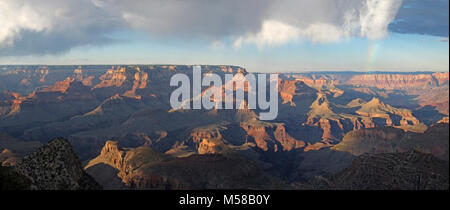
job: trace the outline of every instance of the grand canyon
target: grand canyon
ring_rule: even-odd
[[[275,120],[267,121],[259,120],[258,115],[261,110],[244,109],[220,110],[173,110],[169,102],[170,95],[175,88],[169,85],[171,76],[182,72],[192,78],[192,65],[2,65],[0,69],[0,160],[3,188],[34,189],[265,189],[449,189],[449,72],[358,72],[346,71],[324,72],[278,73],[278,115]],[[245,75],[249,73],[244,67],[221,65],[202,65],[203,76],[213,73],[222,77],[226,74]],[[211,87],[204,87],[201,94]]]

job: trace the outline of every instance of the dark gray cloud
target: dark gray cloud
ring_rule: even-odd
[[[403,4],[398,13],[395,19],[389,26],[389,30],[393,32],[411,34],[417,34],[447,37],[449,36],[449,0],[404,0]]]
[[[217,39],[230,36],[236,36],[250,42],[264,43],[268,40],[279,42],[275,36],[279,34],[281,42],[297,38],[305,38],[315,41],[329,41],[351,36],[360,36],[372,38],[381,38],[387,33],[387,24],[394,18],[402,0],[392,0],[388,1],[382,0],[290,0],[214,0],[186,0],[182,1],[170,0],[159,0],[145,1],[133,0],[124,2],[119,0],[102,0],[102,7],[112,10],[121,15],[130,26],[136,29],[143,29],[148,31],[153,35]]]
[[[150,1],[134,0],[127,1],[115,0],[103,0],[103,8],[110,10],[119,15],[128,23],[131,28],[139,30],[145,30],[149,32],[154,36],[170,36],[196,38],[205,38],[216,39],[231,35],[239,35],[249,31],[253,32],[259,30],[262,22],[267,15],[272,0],[203,0],[185,0],[181,1],[175,0],[154,0]]]
[[[19,32],[20,36],[14,38],[14,45],[7,45],[0,50],[0,56],[17,56],[34,55],[57,54],[63,53],[77,46],[100,46],[115,43],[121,41],[104,36],[104,31],[97,29],[83,31],[82,33],[74,34],[66,32],[53,32],[51,33],[37,32],[29,30],[23,30]]]
[[[122,18],[94,5],[90,0],[65,1],[45,0],[36,1],[22,0],[2,0],[0,3],[0,36],[0,56],[4,56],[56,54],[65,52],[76,46],[89,45],[103,45],[119,41],[113,39],[107,35],[118,29],[127,26]]]
[[[438,13],[445,13],[438,4],[428,5],[407,0],[399,14],[397,12],[401,4],[401,0],[260,0],[128,0],[38,0],[0,0],[0,56],[51,54],[66,52],[74,47],[88,45],[105,45],[120,41],[111,38],[110,34],[122,30],[145,31],[152,37],[167,39],[176,38],[199,39],[217,43],[224,39],[234,40],[234,47],[246,44],[255,44],[259,46],[283,44],[298,39],[307,39],[314,42],[328,42],[356,36],[376,39],[384,37],[388,31],[388,25],[397,16],[397,21],[390,25],[390,30],[403,33],[423,33],[437,35],[448,34],[448,0],[446,14],[435,14],[431,21],[420,15],[420,7],[425,7],[426,11],[438,11]],[[436,20],[446,15],[447,23],[436,23]],[[443,30],[441,25],[447,25]],[[431,26],[427,21],[433,22]]]

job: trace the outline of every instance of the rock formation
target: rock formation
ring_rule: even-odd
[[[448,123],[440,123],[432,126],[423,133],[417,133],[405,132],[399,129],[389,127],[383,128],[379,128],[361,129],[347,133],[346,135],[340,143],[332,147],[333,150],[347,152],[357,156],[367,153],[388,153],[409,151],[414,149],[422,152],[431,154],[441,159],[448,160],[449,156],[449,128]]]
[[[83,171],[81,163],[70,144],[67,140],[60,138],[51,141],[47,144],[41,147],[34,152],[24,157],[15,167],[15,171],[23,175],[31,180],[31,189],[46,190],[96,190],[102,188],[92,178]]]
[[[424,154],[415,150],[407,152],[399,153],[365,154],[356,158],[350,166],[341,172],[329,177],[317,177],[306,183],[295,185],[299,189],[315,189],[328,190],[332,189],[345,190],[449,190],[449,162],[441,160],[429,154]]]
[[[261,176],[258,166],[244,159],[237,157],[230,157],[216,154],[192,155],[187,157],[173,158],[166,155],[160,154],[145,146],[134,149],[128,148],[120,148],[117,142],[107,140],[99,156],[90,161],[85,168],[88,173],[107,189],[213,189],[230,188],[234,189],[239,188],[263,188],[271,183]],[[111,186],[111,182],[117,183]]]
[[[192,78],[192,65],[129,65],[31,66],[4,66],[0,72],[0,133],[6,133],[8,138],[0,136],[0,161],[8,165],[15,165],[27,153],[35,149],[23,145],[39,145],[59,136],[67,138],[82,161],[91,163],[87,169],[106,189],[145,189],[212,188],[217,185],[223,188],[239,185],[238,174],[253,174],[257,171],[288,182],[302,181],[315,176],[338,172],[350,164],[354,157],[367,153],[402,152],[414,149],[444,159],[448,154],[448,141],[442,140],[446,135],[445,126],[436,123],[448,123],[448,72],[427,73],[423,72],[400,73],[376,72],[367,73],[345,72],[280,73],[278,82],[279,98],[278,117],[272,121],[258,121],[259,109],[248,109],[248,100],[240,102],[247,109],[231,110],[218,109],[206,110],[173,110],[168,100],[175,87],[169,85],[172,76],[180,73]],[[213,173],[214,161],[218,161],[223,167],[241,162],[241,170],[232,175],[237,183],[222,176],[223,185],[206,173]],[[231,73],[238,77],[249,74],[245,69],[235,66],[214,66],[204,65],[202,69],[204,77],[215,73],[223,79],[225,73]],[[228,89],[225,85],[220,87],[202,87],[201,95],[210,90],[222,95]],[[184,177],[172,169],[180,166],[190,177]],[[246,84],[243,93],[247,95],[255,88]],[[195,160],[208,165],[204,170],[199,168]],[[233,87],[227,97],[234,97],[237,87]],[[204,175],[206,180],[198,181],[191,177]],[[187,102],[200,99],[199,95],[190,97]],[[112,144],[107,138],[118,142]],[[245,185],[246,189],[255,185]]]

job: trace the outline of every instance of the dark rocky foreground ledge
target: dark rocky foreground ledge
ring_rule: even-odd
[[[356,158],[351,165],[339,173],[325,177],[316,177],[304,183],[292,183],[293,189],[306,190],[449,190],[449,166],[448,161],[442,160],[431,155],[415,150],[406,152],[396,153],[364,154]],[[0,167],[0,190],[96,190],[101,190],[102,186],[83,170],[82,165],[68,140],[57,138],[26,156],[14,167]],[[173,170],[180,170],[186,162],[174,165]],[[191,163],[203,165],[195,168],[204,168],[203,161],[196,160]],[[183,173],[182,177],[205,177]],[[171,167],[166,163],[164,168]],[[210,178],[216,179],[216,175]]]
[[[84,172],[82,165],[78,157],[74,151],[71,145],[66,139],[60,138],[56,138],[45,145],[39,148],[34,152],[24,157],[14,168],[15,169],[2,168],[2,177],[0,177],[3,183],[0,185],[0,189],[21,189],[44,190],[101,190],[102,188],[93,178]]]
[[[364,154],[356,158],[351,165],[342,171],[334,175],[327,177],[316,177],[310,180],[306,183],[299,183],[297,187],[301,189],[318,190],[449,190],[449,162],[444,160],[439,159],[430,154],[423,153],[416,150],[412,150],[407,152],[397,153]]]

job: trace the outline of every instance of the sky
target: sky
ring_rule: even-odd
[[[186,64],[239,65],[251,72],[355,71],[449,71],[449,0],[246,0],[108,0],[0,0],[0,65],[25,64],[63,65],[82,64]]]

